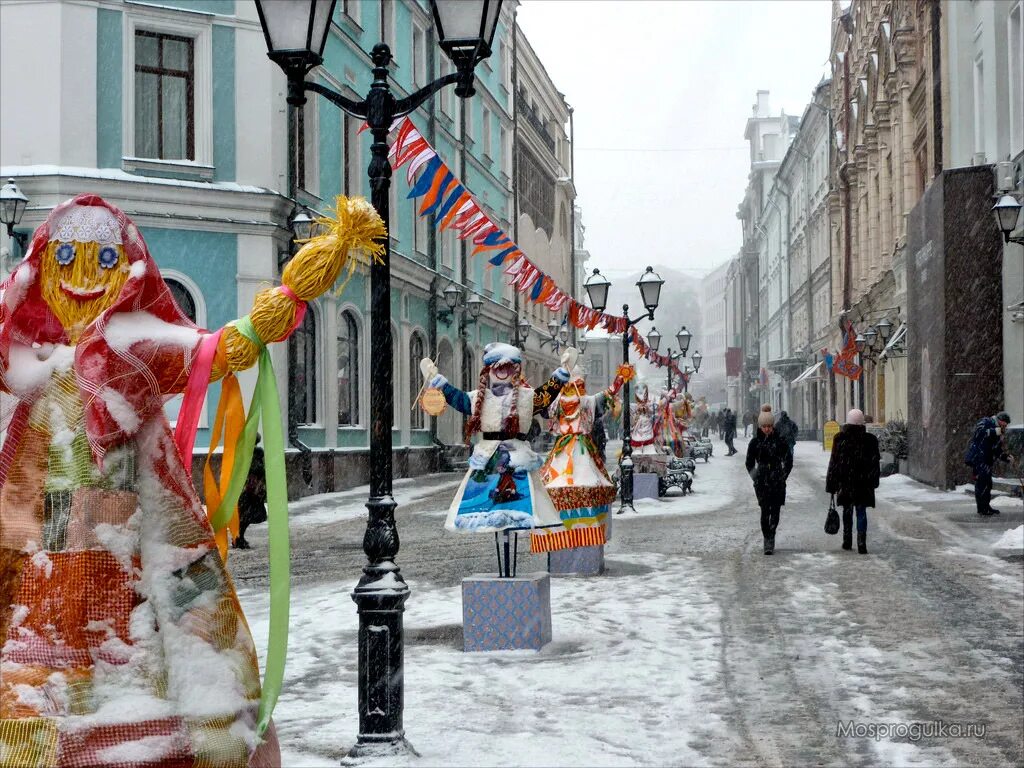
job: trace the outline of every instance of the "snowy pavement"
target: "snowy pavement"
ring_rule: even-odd
[[[740,456],[728,457],[719,443],[710,464],[699,463],[692,496],[638,502],[638,512],[616,516],[604,577],[552,579],[553,641],[540,652],[462,653],[461,577],[493,568],[493,539],[443,532],[442,519],[457,478],[447,476],[396,487],[402,548],[397,560],[412,590],[405,616],[405,730],[418,754],[383,758],[379,764],[420,766],[703,765],[963,765],[1021,764],[1024,754],[1020,717],[1024,704],[1024,593],[1021,552],[1012,550],[1024,513],[1005,502],[999,518],[979,518],[966,495],[934,491],[902,477],[883,478],[878,509],[869,513],[868,557],[839,550],[839,539],[822,533],[827,500],[822,481],[827,458],[816,444],[800,443],[773,557],[762,555],[757,511]],[[356,612],[349,594],[361,567],[362,497],[353,493],[300,503],[292,523],[298,581],[292,596],[291,637],[285,685],[275,716],[286,766],[334,766],[352,745],[357,731]],[[232,554],[232,567],[249,573],[239,592],[261,654],[266,640],[266,591],[259,575],[263,527],[252,529],[253,552]],[[908,727],[937,722],[983,726],[984,739],[920,735]],[[543,559],[520,552],[519,572],[543,570]]]

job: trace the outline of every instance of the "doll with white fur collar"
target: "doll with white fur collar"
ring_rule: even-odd
[[[468,471],[450,507],[445,527],[455,531],[488,532],[531,528],[561,523],[537,472],[544,460],[532,450],[526,439],[534,415],[549,406],[567,381],[579,353],[571,347],[562,352],[561,364],[548,381],[536,390],[532,389],[521,375],[521,350],[508,344],[492,343],[485,347],[479,389],[467,393],[451,385],[429,359],[421,360],[420,369],[430,386],[440,389],[449,405],[469,417],[465,429],[467,442],[475,433],[480,435],[470,457]]]

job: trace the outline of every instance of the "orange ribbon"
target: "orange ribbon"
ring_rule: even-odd
[[[245,422],[244,407],[239,384],[234,374],[229,372],[221,382],[222,390],[211,436],[210,444],[204,468],[204,487],[207,505],[207,513],[211,520],[214,513],[220,506],[231,476],[235,458],[235,450]],[[226,527],[214,531],[217,545],[223,561],[227,562],[229,539],[229,532],[233,539],[239,535],[239,518],[237,504]],[[212,456],[224,431],[224,447],[219,475],[219,481],[215,480],[211,462]]]

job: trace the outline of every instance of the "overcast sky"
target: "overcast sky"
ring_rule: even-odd
[[[575,111],[575,177],[592,265],[608,272],[636,268],[639,262],[706,271],[733,256],[741,245],[741,228],[735,214],[746,184],[750,156],[742,134],[758,89],[770,90],[772,112],[801,115],[814,87],[826,72],[830,38],[830,3],[826,0],[775,1],[694,0],[524,0],[518,12],[520,24],[555,84]]]

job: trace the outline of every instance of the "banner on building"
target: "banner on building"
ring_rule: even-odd
[[[725,357],[726,376],[734,377],[742,375],[742,368],[743,358],[742,349],[738,347],[727,347]]]
[[[833,361],[832,369],[835,373],[855,381],[861,377],[862,367],[854,362],[858,353],[856,347],[856,333],[852,323],[844,316],[840,316],[839,323],[842,339],[842,350]]]

